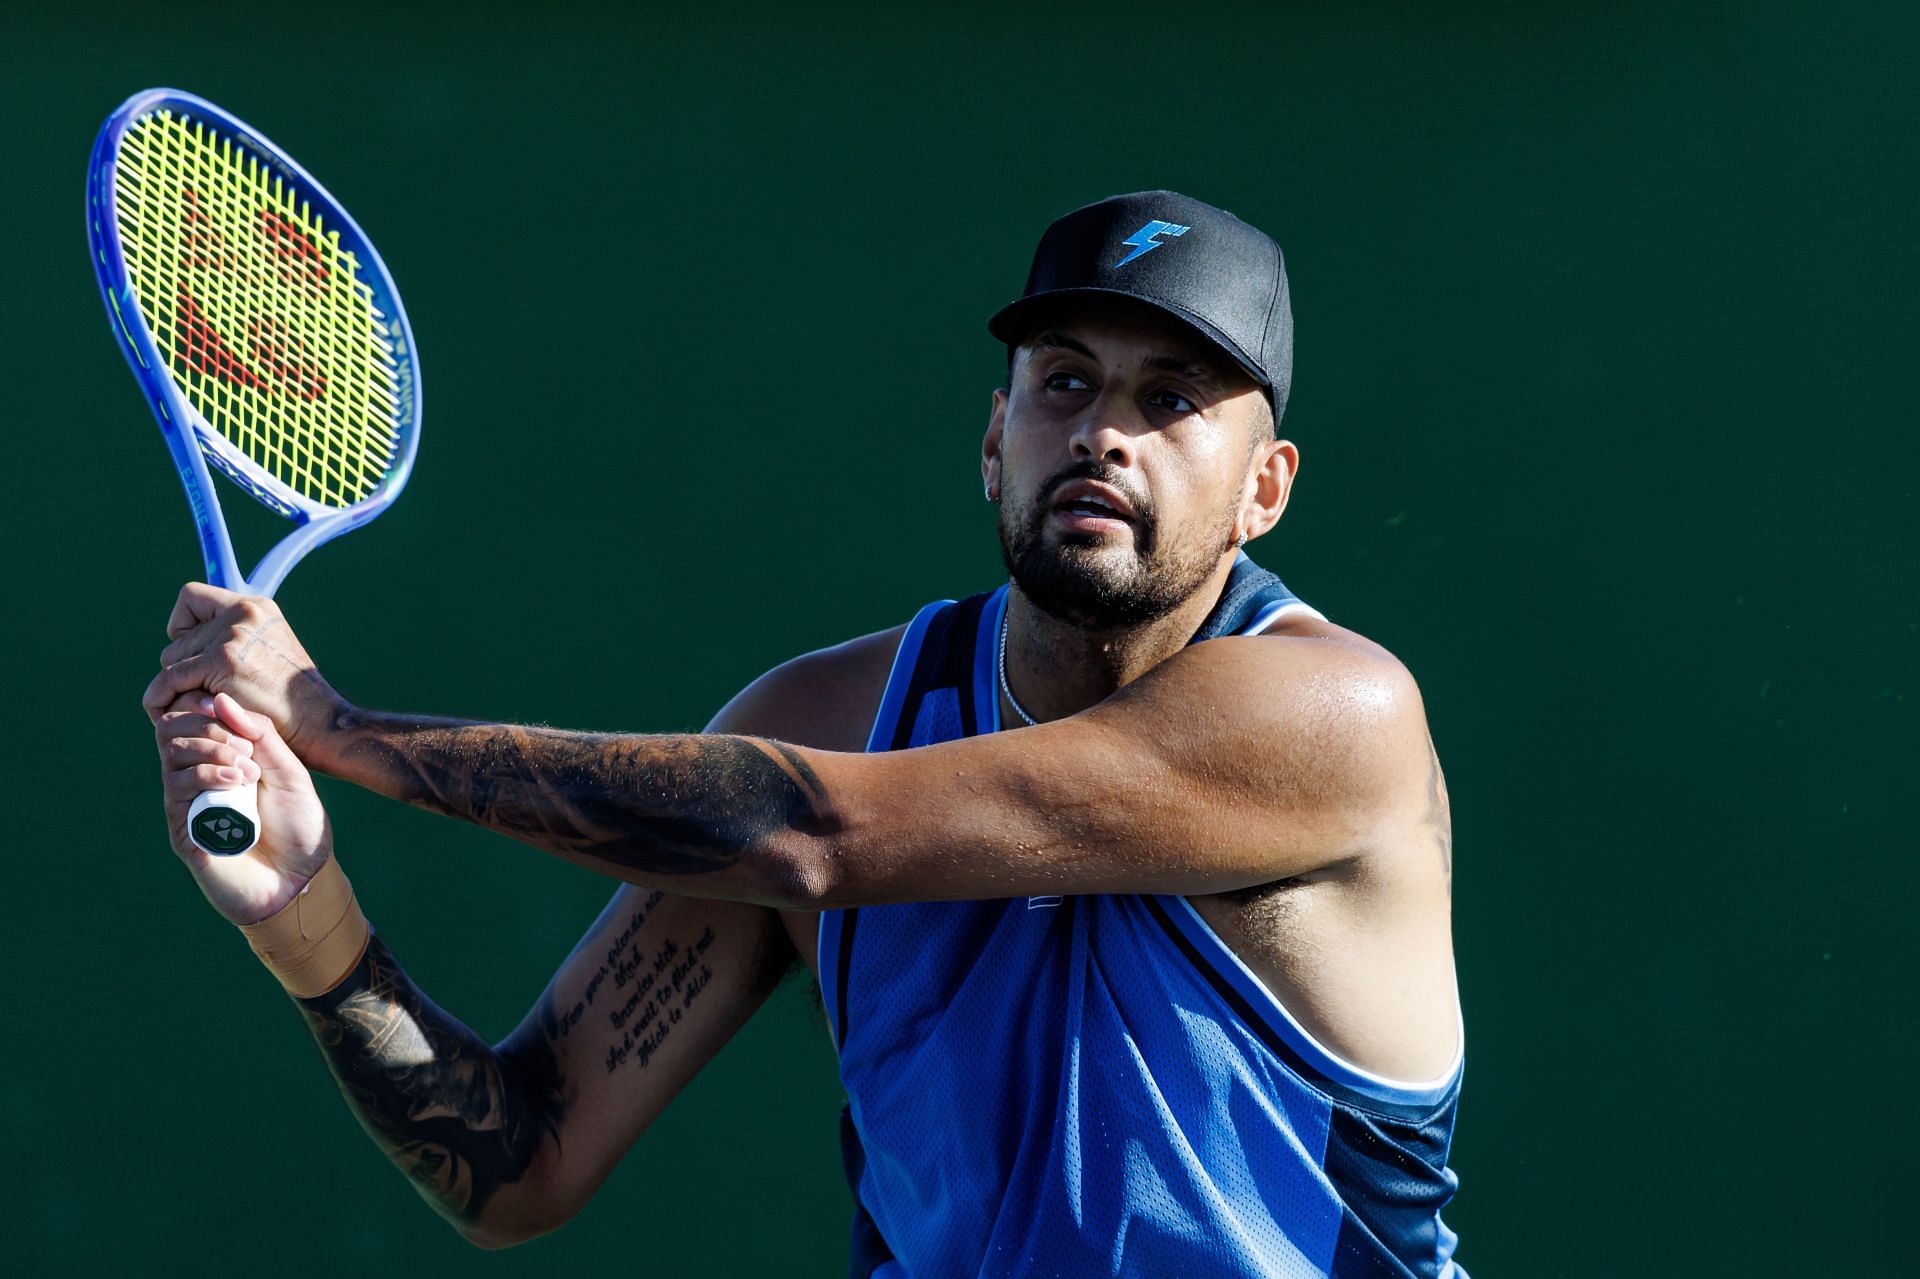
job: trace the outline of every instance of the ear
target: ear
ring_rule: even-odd
[[[1236,536],[1244,541],[1252,541],[1269,531],[1279,520],[1286,506],[1299,465],[1299,450],[1290,440],[1277,440],[1262,444],[1256,452],[1256,465],[1251,471],[1236,528]]]
[[[1001,490],[1001,449],[1008,396],[1007,389],[1001,388],[993,391],[989,423],[982,444],[982,479],[986,498],[990,501],[998,500]]]

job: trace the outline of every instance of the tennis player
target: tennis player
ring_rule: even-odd
[[[1060,218],[1041,238],[1024,294],[988,322],[1009,351],[1007,386],[994,392],[981,457],[1011,582],[968,600],[930,604],[906,625],[791,660],[748,686],[698,735],[595,734],[370,712],[333,691],[274,604],[195,584],[181,592],[147,708],[157,721],[172,842],[208,897],[291,991],[352,1111],[427,1199],[474,1243],[497,1248],[554,1229],[577,1213],[649,1124],[759,1006],[797,955],[818,978],[849,1101],[842,1134],[856,1202],[854,1276],[1461,1276],[1440,1212],[1457,1185],[1446,1165],[1461,1079],[1462,1035],[1450,942],[1450,825],[1447,795],[1414,680],[1386,649],[1325,619],[1241,550],[1282,518],[1299,459],[1278,432],[1292,368],[1292,313],[1280,249],[1247,222],[1195,200],[1159,190],[1107,199]],[[343,873],[308,768],[487,827],[624,882],[516,1029],[493,1047],[427,998],[365,919]],[[193,794],[259,779],[263,843],[244,857],[208,858],[182,832]]]

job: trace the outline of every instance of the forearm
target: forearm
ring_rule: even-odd
[[[799,750],[781,743],[735,736],[602,734],[344,710],[337,715],[318,763],[324,770],[389,797],[474,823],[628,882],[738,900],[791,905],[800,868],[819,860],[814,844],[839,825],[826,789]]]
[[[431,1205],[476,1243],[503,1243],[549,1228],[537,1195],[525,1180],[544,1144],[557,1142],[570,1091],[551,1050],[551,1009],[541,1009],[541,1032],[495,1050],[425,996],[413,983],[376,934],[355,969],[332,992],[295,1001],[344,1097],[365,1130]]]

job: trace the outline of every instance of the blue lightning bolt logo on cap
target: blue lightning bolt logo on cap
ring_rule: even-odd
[[[1155,238],[1164,235],[1170,238],[1182,236],[1189,231],[1190,227],[1159,220],[1150,220],[1121,243],[1130,247],[1134,250],[1115,264],[1115,269],[1128,263],[1161,246],[1165,241]]]

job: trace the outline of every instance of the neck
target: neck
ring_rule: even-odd
[[[1042,722],[1071,715],[1094,705],[1184,648],[1219,599],[1235,559],[1229,555],[1202,588],[1170,613],[1138,626],[1109,630],[1091,630],[1071,625],[1035,607],[1016,585],[1010,587],[1007,616],[1006,678],[1024,710]],[[1002,721],[1011,727],[1023,723],[1002,696]]]

